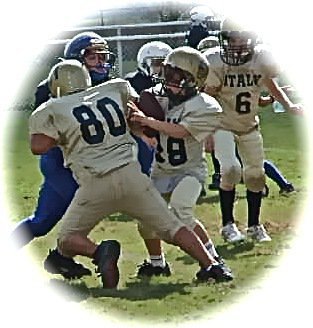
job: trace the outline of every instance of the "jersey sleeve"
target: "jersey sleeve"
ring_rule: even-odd
[[[137,92],[135,90],[131,85],[129,81],[125,81],[127,82],[128,96],[129,99],[135,99],[133,98],[138,99],[139,97],[139,96]]]
[[[186,103],[187,112],[186,111],[180,124],[184,126],[188,131],[198,142],[202,142],[207,136],[215,132],[220,125],[222,109],[218,102],[212,97],[206,94],[200,94],[202,95],[193,100],[190,104]]]
[[[221,72],[222,65],[221,62],[219,54],[219,50],[216,48],[211,48],[213,49],[208,49],[204,54],[204,55],[207,59],[209,63],[209,72],[206,80],[205,85],[211,88],[219,88],[222,86],[223,82],[223,78]]]
[[[57,129],[54,124],[54,118],[47,103],[45,103],[34,111],[29,118],[29,134],[43,134],[52,138],[58,141],[59,137],[59,134]]]

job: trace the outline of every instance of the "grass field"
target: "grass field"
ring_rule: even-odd
[[[96,309],[99,313],[108,314],[134,322],[148,320],[158,323],[164,323],[194,320],[201,313],[213,316],[218,310],[236,302],[255,289],[259,288],[262,278],[270,276],[291,247],[297,230],[301,209],[306,199],[306,182],[305,161],[302,157],[304,152],[304,135],[299,132],[303,130],[302,119],[284,113],[274,114],[269,107],[261,110],[261,121],[267,159],[272,160],[296,187],[297,192],[287,196],[279,195],[279,188],[271,181],[267,182],[270,188],[269,198],[264,199],[261,217],[272,238],[272,242],[262,245],[255,245],[248,241],[236,246],[230,246],[224,243],[220,236],[219,231],[221,222],[217,192],[209,191],[206,197],[199,200],[196,210],[198,216],[210,232],[219,252],[225,259],[234,272],[235,280],[229,283],[207,285],[194,283],[193,279],[199,265],[176,247],[165,245],[167,260],[171,265],[173,273],[171,277],[154,278],[149,281],[142,281],[135,278],[136,266],[146,257],[146,251],[137,231],[135,222],[129,218],[118,213],[107,218],[93,231],[91,237],[97,241],[108,238],[117,238],[122,244],[122,255],[119,263],[121,274],[118,290],[112,291],[103,290],[96,275],[68,283],[60,277],[50,275],[42,269],[42,263],[51,247],[55,247],[57,227],[46,236],[33,241],[27,248],[33,255],[35,263],[42,272],[42,277],[48,286],[54,286],[64,293],[64,297],[70,301],[79,303],[87,309]],[[27,124],[27,113],[14,112],[8,126],[6,157],[7,194],[11,205],[11,216],[14,223],[31,214],[36,204],[38,189],[42,179],[38,169],[38,159],[32,155],[28,147]],[[244,230],[246,222],[246,204],[244,187],[239,185],[236,208],[236,217],[240,228]],[[93,270],[93,266],[89,260],[78,258],[87,266]],[[211,160],[207,162],[211,170]]]

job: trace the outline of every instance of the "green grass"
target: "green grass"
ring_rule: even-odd
[[[269,243],[262,245],[255,245],[249,242],[234,246],[229,246],[222,241],[219,232],[221,222],[217,192],[210,191],[206,197],[199,200],[196,211],[199,218],[207,228],[216,244],[217,248],[234,272],[235,280],[229,283],[207,285],[203,284],[198,285],[193,281],[194,275],[199,268],[196,262],[177,248],[169,245],[164,246],[167,258],[171,265],[173,272],[172,277],[160,277],[145,281],[140,281],[135,277],[136,267],[147,256],[143,243],[137,231],[135,222],[123,215],[117,214],[104,219],[102,223],[92,232],[91,238],[97,241],[108,238],[116,238],[122,243],[122,255],[119,263],[121,274],[118,290],[114,291],[103,290],[96,275],[76,281],[68,282],[59,277],[51,276],[43,270],[42,263],[49,249],[55,246],[58,226],[46,236],[35,240],[26,247],[33,255],[33,260],[42,272],[42,277],[48,285],[60,289],[66,299],[72,302],[81,303],[85,308],[133,321],[151,320],[164,323],[194,320],[201,312],[212,317],[220,309],[236,302],[253,290],[259,288],[262,278],[270,276],[272,270],[278,267],[281,259],[292,246],[301,209],[306,198],[306,174],[304,170],[303,147],[303,136],[299,132],[303,127],[300,119],[287,114],[275,114],[269,108],[261,110],[262,128],[267,159],[272,160],[296,187],[298,192],[286,197],[279,195],[279,188],[271,181],[267,181],[271,191],[269,197],[264,199],[261,217],[273,240]],[[38,159],[30,153],[28,145],[27,126],[27,113],[15,113],[8,127],[6,158],[7,193],[11,206],[12,221],[16,222],[32,213],[36,204],[38,188],[41,182],[41,178],[38,168]],[[236,205],[236,217],[239,227],[244,229],[246,222],[246,204],[244,187],[239,184]],[[93,270],[93,265],[89,259],[77,258]],[[208,164],[211,171],[211,160]]]

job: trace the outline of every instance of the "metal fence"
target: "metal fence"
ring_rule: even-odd
[[[108,41],[110,48],[117,56],[116,67],[116,72],[119,77],[122,77],[129,72],[135,70],[137,63],[136,61],[137,53],[140,47],[147,42],[155,40],[164,42],[175,48],[184,44],[185,37],[189,26],[189,21],[174,21],[172,22],[165,22],[125,25],[120,25],[98,26],[74,28],[63,32],[58,39],[50,41],[48,46],[49,50],[45,53],[54,54],[55,57],[62,56],[65,43],[76,34],[85,31],[94,31],[103,37]]]
[[[164,22],[139,24],[94,26],[73,28],[59,33],[54,40],[50,40],[46,46],[42,51],[34,60],[32,74],[26,77],[27,82],[21,88],[19,95],[12,104],[9,110],[26,111],[30,111],[34,102],[34,92],[39,82],[46,78],[52,66],[59,61],[58,57],[63,57],[64,47],[67,41],[77,34],[84,31],[93,31],[105,38],[108,41],[110,48],[117,56],[115,74],[116,77],[123,77],[128,73],[135,70],[137,66],[137,53],[140,47],[147,42],[154,40],[159,40],[169,44],[173,48],[180,46],[184,44],[185,36],[189,25],[189,21],[174,21],[172,22]]]

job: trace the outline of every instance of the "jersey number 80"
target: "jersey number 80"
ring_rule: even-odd
[[[97,144],[103,142],[105,133],[102,122],[98,120],[95,114],[90,107],[84,105],[80,105],[82,106],[75,107],[72,112],[74,116],[80,124],[80,129],[84,140],[89,144]],[[112,136],[118,136],[122,135],[126,133],[126,122],[122,111],[119,106],[115,101],[107,97],[105,97],[97,101],[96,106],[103,116],[107,123],[109,131]],[[117,126],[108,108],[111,107],[116,113],[119,120],[119,124]],[[91,134],[91,128],[92,126],[95,133]]]

